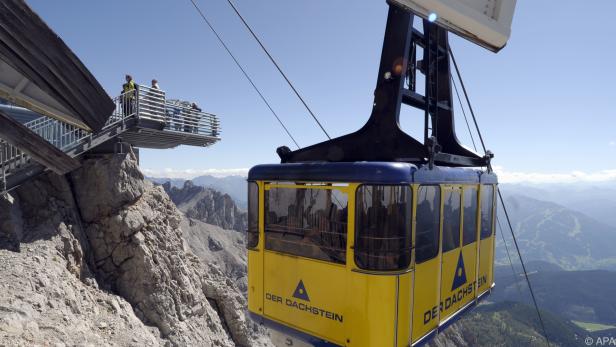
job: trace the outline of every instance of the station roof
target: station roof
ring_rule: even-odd
[[[437,166],[430,170],[426,165],[418,168],[415,164],[391,162],[315,162],[311,163],[294,163],[257,165],[249,170],[248,181],[262,180],[271,181],[296,181],[319,182],[357,182],[375,184],[446,183],[497,183],[497,178],[495,174],[476,169],[443,167]]]
[[[44,115],[90,130],[99,131],[113,112],[115,105],[98,82],[80,60],[70,49],[23,0],[1,0],[0,5],[0,84],[0,97],[4,97],[13,103],[33,110]]]

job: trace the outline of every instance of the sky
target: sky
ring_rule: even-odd
[[[591,7],[588,2],[519,0],[517,4],[510,41],[503,50],[495,54],[453,35],[450,40],[487,146],[496,154],[494,163],[502,177],[531,180],[541,179],[616,180],[616,69],[616,28],[613,24],[616,2],[611,0],[594,0]],[[196,12],[189,0],[110,0],[104,1],[50,0],[26,0],[30,5],[64,40],[86,65],[111,96],[119,94],[125,73],[132,74],[139,83],[146,84],[155,77],[169,97],[195,101],[206,111],[218,115],[222,125],[222,141],[209,148],[184,147],[168,150],[141,149],[140,165],[148,174],[186,177],[203,173],[238,174],[259,163],[275,163],[279,160],[274,150],[281,145],[293,146],[291,141]],[[387,13],[386,1],[278,0],[236,0],[235,3],[332,136],[340,136],[356,130],[364,124],[370,114]],[[196,0],[199,5],[301,145],[305,146],[326,140],[324,135],[246,30],[225,0]],[[417,133],[417,114],[407,109],[401,113],[401,127],[412,135]],[[458,136],[465,145],[472,145],[459,111],[456,122]]]

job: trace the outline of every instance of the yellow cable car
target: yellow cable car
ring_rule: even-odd
[[[406,346],[420,344],[448,325],[489,293],[493,284],[495,174],[475,170],[440,167],[419,169],[412,163],[326,163],[263,165],[255,166],[249,173],[248,293],[250,313],[257,319],[294,338],[316,346]]]
[[[515,0],[488,1],[489,11],[476,0],[468,4],[455,0],[391,0],[371,116],[365,125],[356,132],[293,151],[286,147],[277,148],[282,164],[257,165],[249,171],[248,289],[248,309],[254,319],[273,328],[275,344],[292,346],[417,346],[426,342],[489,294],[493,285],[495,198],[497,178],[491,170],[489,150],[482,156],[461,145],[455,135],[450,58],[455,65],[448,42],[447,29],[461,30],[463,36],[496,51],[506,44]],[[423,143],[400,130],[400,109],[403,104],[423,110]],[[421,17],[422,27],[414,28],[414,15],[409,8]],[[440,4],[432,9],[424,4]]]

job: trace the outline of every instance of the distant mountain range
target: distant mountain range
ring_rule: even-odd
[[[517,195],[522,195],[540,200],[553,202],[576,211],[581,212],[594,219],[603,223],[616,227],[616,182],[604,182],[591,184],[587,183],[565,184],[543,184],[541,185],[501,184],[502,191],[508,194]]]
[[[600,222],[580,212],[575,211],[555,203],[536,199],[521,195],[510,195],[503,187],[503,193],[523,257],[528,261],[538,260],[550,262],[559,266],[566,270],[599,269],[607,269],[616,270],[616,227]],[[498,264],[504,264],[508,262],[502,242],[498,236],[496,259]],[[499,211],[500,223],[504,229],[506,238],[510,239],[503,211]]]
[[[244,233],[247,228],[247,213],[239,209],[234,201],[228,194],[222,193],[212,188],[196,185],[191,181],[185,181],[181,187],[172,186],[170,182],[166,182],[162,185],[169,196],[181,212],[190,219],[194,220],[198,220],[204,223],[218,226],[224,229],[233,230]]]
[[[228,194],[232,198],[239,208],[243,209],[247,209],[247,186],[246,177],[242,176],[233,176],[217,177],[209,175],[197,176],[191,180],[194,185],[211,188],[220,192]],[[185,179],[147,177],[148,180],[158,184],[162,184],[169,182],[172,187],[182,188],[184,185]]]

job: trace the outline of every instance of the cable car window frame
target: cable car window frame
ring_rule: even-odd
[[[461,228],[462,219],[461,221],[462,203],[462,188],[459,186],[445,186],[442,192],[443,205],[442,220],[442,252],[445,253],[460,248]],[[446,197],[447,193],[457,194],[458,198],[458,205],[457,222],[453,226],[455,227],[450,230],[454,233],[453,234],[450,241],[454,243],[452,245],[446,237],[447,228],[446,227],[449,222],[453,221],[447,213],[447,209],[448,203]]]
[[[462,230],[462,236],[463,240],[462,245],[464,246],[468,245],[477,241],[477,229],[478,225],[477,220],[478,203],[479,191],[476,185],[468,186],[463,186],[463,196],[462,207],[463,211]],[[469,191],[474,191],[474,199],[470,200],[471,205],[468,209],[475,209],[472,211],[473,217],[472,215],[473,225],[472,230],[468,230],[467,226],[468,226],[467,222],[471,218],[467,218],[467,194],[469,194]]]
[[[412,257],[412,231],[413,209],[413,199],[414,193],[410,185],[406,184],[362,184],[357,187],[355,194],[355,220],[354,251],[354,258],[355,264],[359,269],[371,271],[397,271],[407,269],[411,265]],[[362,189],[366,189],[367,187],[400,188],[406,190],[405,202],[398,202],[397,198],[393,204],[406,204],[404,210],[406,215],[398,216],[406,224],[405,233],[397,237],[402,245],[398,250],[386,250],[380,254],[370,249],[362,249],[362,245],[361,238],[372,238],[374,241],[377,237],[372,235],[364,236],[366,228],[362,229],[362,222],[359,214],[363,212],[364,204],[359,201]],[[387,259],[392,260],[390,264],[381,263],[373,264],[367,258],[379,258],[392,257]],[[386,213],[385,217],[390,221],[392,218],[392,214]],[[377,220],[375,225],[383,225],[382,221]],[[395,254],[393,255],[383,255],[383,253]],[[373,217],[367,214],[366,219]],[[383,233],[384,228],[377,230]],[[387,237],[381,236],[382,241]],[[361,258],[363,253],[366,258]],[[373,208],[372,204],[368,209]],[[392,240],[395,238],[388,238]]]
[[[480,215],[480,239],[483,240],[490,237],[494,234],[494,223],[496,212],[495,203],[496,199],[495,198],[496,186],[493,184],[482,184],[481,187]],[[490,195],[490,210],[488,211],[484,210],[485,202],[485,198]],[[490,213],[489,225],[485,228],[488,223],[484,223],[484,212]],[[488,187],[490,190],[491,194],[485,194]],[[489,230],[489,233],[485,232]]]
[[[259,241],[259,225],[260,215],[259,206],[260,208],[259,199],[260,196],[259,191],[259,185],[255,182],[248,181],[248,190],[247,195],[248,202],[247,225],[246,241],[246,245],[248,249],[253,249],[258,247]],[[256,187],[256,191],[252,190]]]
[[[286,182],[282,184],[271,183],[266,185],[264,191],[264,236],[265,250],[276,252],[286,255],[301,257],[313,260],[324,261],[333,264],[345,265],[346,261],[348,238],[348,220],[349,198],[348,190],[342,186],[334,186],[330,184],[304,184],[300,183],[290,184]],[[340,232],[321,230],[315,229],[311,231],[313,236],[318,235],[323,242],[323,234],[334,234],[338,239],[339,248],[330,245],[317,243],[315,239],[304,240],[307,235],[305,226],[294,227],[297,230],[289,230],[287,224],[287,230],[273,230],[269,227],[276,224],[269,223],[270,191],[279,189],[289,191],[294,190],[297,198],[298,190],[313,191],[330,191],[339,193],[344,197],[345,205],[337,208],[338,213],[344,211],[345,215],[339,214],[338,218],[344,221],[334,221],[327,219],[321,220],[317,223],[325,222],[328,226],[338,223]],[[297,211],[296,216],[292,216],[297,221],[300,215],[302,224],[310,218],[305,216],[307,210],[303,204],[301,214]],[[332,204],[344,205],[332,193]],[[291,244],[300,245],[300,248],[284,248],[282,244]],[[289,240],[294,236],[302,236],[302,241]],[[276,218],[285,218],[289,221],[289,213],[283,214]],[[276,234],[282,234],[282,237],[271,237]],[[290,203],[287,207],[287,212],[291,207]],[[305,233],[299,235],[301,231]],[[304,203],[306,195],[304,195]],[[330,210],[330,214],[334,211]]]
[[[442,189],[440,185],[419,185],[417,188],[417,199],[415,217],[415,226],[414,224],[415,232],[415,263],[420,264],[433,259],[439,255],[440,247],[441,216]],[[419,200],[421,196],[420,191],[423,187],[428,188],[435,188],[436,192],[435,197],[437,200],[435,207],[437,212],[436,219],[436,230],[432,230],[436,241],[429,257],[419,257],[418,246],[421,238],[418,235],[420,216],[425,215],[419,211],[419,207],[420,203]]]

